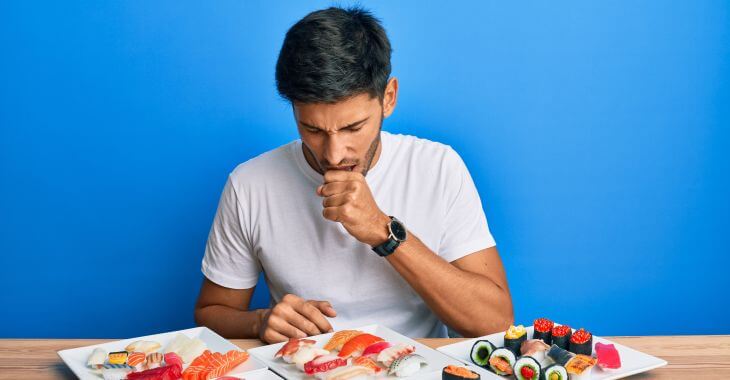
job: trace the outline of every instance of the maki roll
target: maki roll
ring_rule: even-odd
[[[517,360],[514,366],[514,373],[515,377],[519,380],[539,380],[541,372],[541,367],[538,361],[534,358],[530,356],[523,356]]]
[[[527,338],[527,333],[525,328],[521,325],[517,326],[511,326],[506,332],[504,338],[504,347],[510,350],[516,356],[520,356],[520,348],[522,344]]]
[[[568,374],[566,368],[559,364],[554,364],[549,366],[544,370],[543,375],[543,380],[568,380]]]
[[[571,335],[569,346],[569,351],[570,351],[576,354],[580,354],[589,356],[592,355],[592,334],[581,328]]]
[[[566,325],[561,325],[559,326],[554,326],[552,329],[552,343],[563,349],[568,349],[569,345],[569,341],[572,333],[572,329]]]
[[[553,344],[547,353],[548,357],[558,364],[565,366],[568,362],[570,360],[576,356],[572,353]]]
[[[488,340],[477,340],[472,347],[470,357],[471,361],[475,364],[481,367],[485,368],[489,368],[489,358],[492,353],[497,347]]]
[[[512,351],[505,348],[499,348],[494,350],[492,354],[489,359],[489,368],[493,371],[498,375],[503,376],[507,376],[513,374],[513,367],[516,361],[515,355]]]
[[[463,366],[448,365],[448,366],[443,368],[442,373],[442,380],[462,380],[467,379],[476,380],[480,380],[480,375]]]
[[[552,343],[552,330],[554,326],[554,323],[548,319],[544,318],[539,318],[534,321],[533,328],[534,330],[533,335],[533,339],[539,339],[543,341],[549,345]]]

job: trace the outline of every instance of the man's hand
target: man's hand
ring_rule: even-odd
[[[337,171],[327,171],[324,176],[324,184],[317,188],[317,194],[323,197],[323,215],[326,219],[341,223],[352,236],[361,242],[373,246],[380,245],[388,239],[388,232],[387,228],[390,218],[380,210],[374,199],[364,176],[358,172],[335,170]]]
[[[288,294],[283,297],[281,302],[262,313],[262,319],[259,331],[260,340],[270,343],[284,342],[290,338],[299,338],[331,332],[332,327],[325,317],[335,318],[336,313],[329,302],[325,301],[305,300],[292,294]]]

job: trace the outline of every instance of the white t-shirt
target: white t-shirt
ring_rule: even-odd
[[[274,303],[279,302],[287,292],[306,299],[330,301],[339,315],[331,321],[336,329],[379,323],[410,337],[446,337],[446,328],[420,297],[385,259],[347,233],[342,225],[322,218],[322,198],[316,194],[316,188],[323,183],[323,177],[308,165],[303,153],[300,139],[241,163],[228,177],[210,233],[201,270],[210,281],[228,288],[245,289],[255,286],[262,269]],[[383,131],[381,135],[382,149],[379,159],[366,175],[366,180],[378,205],[383,212],[396,217],[431,250],[449,262],[494,245],[477,190],[465,164],[450,146],[411,136],[391,134]]]

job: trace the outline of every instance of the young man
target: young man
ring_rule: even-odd
[[[196,321],[232,338],[258,337],[270,343],[332,331],[332,323],[342,328],[379,322],[411,337],[446,337],[446,325],[465,336],[476,336],[506,329],[513,321],[512,305],[504,270],[488,226],[476,188],[461,158],[449,146],[410,136],[394,135],[380,130],[383,122],[395,109],[399,82],[390,76],[391,45],[379,21],[362,9],[330,8],[309,14],[288,31],[275,69],[278,92],[290,102],[301,139],[265,153],[238,166],[228,178],[208,240],[202,266],[205,277],[195,311]],[[272,301],[269,309],[247,310],[260,272],[264,271]]]

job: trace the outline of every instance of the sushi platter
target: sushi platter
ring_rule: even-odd
[[[369,325],[349,330],[342,330],[303,339],[291,339],[287,342],[249,349],[249,353],[269,367],[272,371],[289,380],[305,380],[321,379],[325,380],[364,379],[442,379],[442,371],[469,371],[459,361],[380,325]]]
[[[253,380],[281,379],[267,369],[266,365],[206,327],[197,327],[188,329],[59,351],[58,355],[78,378],[83,380],[160,379],[196,379],[228,376]],[[215,376],[201,377],[200,372],[215,374]]]
[[[460,361],[481,376],[469,378],[476,379],[581,380],[585,379],[604,380],[618,379],[654,369],[666,365],[667,361],[593,335],[583,328],[574,329],[566,325],[557,324],[546,318],[538,318],[530,327],[512,326],[506,331],[463,341],[436,349]],[[470,377],[451,377],[457,379]]]

